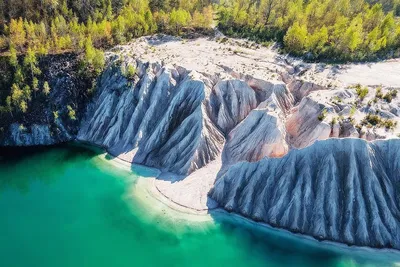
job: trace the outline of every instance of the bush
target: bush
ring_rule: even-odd
[[[380,116],[373,114],[368,114],[364,119],[363,121],[367,124],[369,124],[373,126],[376,126],[380,124],[381,123],[381,119]]]
[[[383,97],[382,88],[380,87],[379,86],[376,90],[375,98],[376,97],[378,99],[382,99]]]
[[[71,120],[75,120],[77,119],[76,117],[76,113],[74,109],[69,105],[67,107],[68,111],[68,115]]]
[[[134,66],[130,65],[126,68],[126,69],[124,74],[125,78],[129,80],[133,80],[136,74],[136,68]]]
[[[319,122],[320,121],[323,121],[326,117],[327,113],[327,110],[325,109],[323,109],[318,117]]]
[[[368,127],[384,127],[389,130],[390,130],[394,129],[397,125],[397,122],[394,121],[389,119],[383,119],[379,116],[375,114],[368,114],[364,119],[362,122],[362,125],[366,125]]]
[[[383,96],[383,98],[386,102],[391,103],[391,102],[393,99],[394,98],[397,96],[397,92],[396,90],[392,90],[388,92]]]
[[[46,96],[50,94],[50,90],[51,90],[49,85],[47,81],[45,81],[43,85],[43,94],[47,95]]]
[[[356,92],[361,101],[365,99],[364,98],[368,95],[369,91],[368,87],[362,87],[361,85],[357,85],[356,88]]]

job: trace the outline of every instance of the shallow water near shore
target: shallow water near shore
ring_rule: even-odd
[[[400,253],[368,249],[350,248],[324,243],[290,234],[284,231],[261,227],[235,216],[216,211],[206,215],[190,215],[180,214],[157,202],[140,187],[143,181],[154,175],[154,170],[143,168],[119,168],[104,159],[104,155],[86,148],[73,146],[61,146],[52,148],[10,149],[0,151],[0,267],[50,267],[83,266],[87,267],[116,266],[301,266],[400,266]]]

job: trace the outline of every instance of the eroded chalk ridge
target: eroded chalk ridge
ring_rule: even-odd
[[[213,76],[175,66],[166,66],[159,63],[146,63],[130,58],[125,58],[121,60],[113,59],[107,69],[103,74],[98,84],[96,97],[89,106],[79,132],[78,139],[106,147],[110,153],[128,161],[158,168],[162,170],[179,174],[188,174],[204,166],[215,159],[221,152],[225,142],[225,136],[242,121],[262,102],[274,95],[276,101],[287,102],[284,98],[290,97],[288,90],[267,82],[256,84],[253,89],[244,81],[238,80],[228,74],[222,78],[217,75]],[[123,70],[128,68],[133,65],[137,73],[132,77],[127,77]]]
[[[274,226],[309,235],[318,239],[335,241],[352,245],[393,248],[400,249],[400,187],[400,140],[396,139],[377,141],[370,143],[360,139],[329,139],[300,150],[291,150],[284,158],[266,158],[254,163],[244,162],[235,164],[217,180],[209,195],[225,209]]]
[[[110,153],[129,161],[159,168],[163,170],[184,174],[203,166],[220,152],[224,139],[219,130],[214,126],[206,115],[204,100],[207,92],[204,83],[197,78],[196,73],[180,72],[174,68],[168,68],[155,64],[142,63],[138,61],[132,63],[137,70],[137,75],[129,80],[121,71],[120,66],[112,65],[103,74],[98,87],[98,95],[89,108],[77,138],[106,147]]]

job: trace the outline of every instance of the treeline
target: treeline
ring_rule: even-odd
[[[48,83],[44,80],[38,63],[40,57],[52,53],[74,52],[81,55],[81,68],[79,72],[94,80],[104,66],[104,56],[102,50],[113,45],[124,43],[133,38],[158,32],[178,34],[186,27],[200,28],[202,29],[209,28],[213,20],[213,10],[209,1],[191,0],[172,1],[161,0],[91,0],[0,0],[0,53],[9,57],[9,65],[12,69],[11,77],[0,77],[8,81],[0,84],[10,83],[11,87],[7,96],[0,100],[0,113],[28,113],[29,104],[37,95],[41,97],[49,95],[51,89]]]
[[[340,61],[349,60],[360,60],[373,59],[380,57],[400,56],[400,22],[398,16],[400,12],[399,0],[370,1],[358,0],[311,0],[307,1],[299,0],[231,0],[222,2],[218,11],[220,29],[229,35],[251,38],[260,41],[277,41],[282,43],[284,51],[299,56],[306,55],[308,59],[323,59]]]
[[[91,37],[94,47],[104,48],[125,42],[133,38],[154,33],[158,31],[169,33],[179,33],[184,27],[207,28],[212,24],[212,9],[210,3],[206,1],[196,1],[185,0],[178,2],[157,0],[149,2],[145,0],[127,0],[123,1],[107,0],[74,0],[70,1],[64,0],[12,0],[0,0],[0,7],[4,7],[1,15],[2,27],[0,27],[0,51],[5,51],[13,46],[19,52],[24,52],[28,47],[40,54],[54,53],[71,50],[83,50],[85,38]]]

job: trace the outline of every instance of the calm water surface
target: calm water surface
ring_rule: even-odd
[[[155,266],[295,266],[299,267],[306,266],[400,266],[400,257],[398,253],[344,248],[308,240],[279,231],[257,227],[233,216],[221,214],[212,214],[213,220],[209,222],[193,222],[167,217],[168,210],[150,215],[151,205],[145,207],[130,193],[139,179],[143,179],[133,172],[116,168],[90,150],[73,146],[65,146],[43,149],[33,149],[20,151],[10,150],[0,152],[0,267],[62,267],[82,266],[86,267]]]

